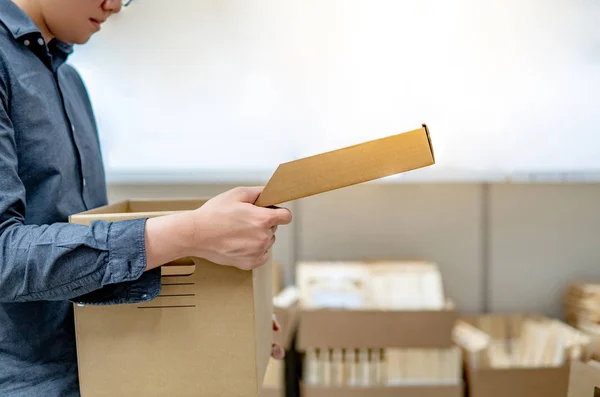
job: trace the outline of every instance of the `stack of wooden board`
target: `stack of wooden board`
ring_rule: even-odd
[[[600,283],[571,283],[567,289],[565,303],[566,320],[570,325],[577,326],[581,323],[600,325]]]
[[[600,359],[600,283],[582,282],[578,283],[572,283],[568,286],[566,294],[565,304],[566,322],[575,327],[589,335],[592,341],[592,356],[597,359]]]
[[[568,382],[568,366],[570,362],[584,360],[589,357],[591,342],[590,337],[562,322],[535,315],[516,315],[488,315],[472,318],[466,318],[457,322],[453,334],[453,339],[463,350],[466,364],[469,395],[473,397],[519,396],[530,397],[533,390],[546,397],[563,397],[566,393]]]

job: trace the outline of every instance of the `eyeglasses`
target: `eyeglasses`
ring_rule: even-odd
[[[122,6],[125,7],[129,6],[133,0],[122,0]]]

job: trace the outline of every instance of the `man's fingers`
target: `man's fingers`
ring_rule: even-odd
[[[274,227],[278,225],[286,225],[292,222],[292,214],[290,210],[285,208],[277,208],[273,209],[262,209],[266,212],[264,214],[268,219],[268,224],[270,227]]]
[[[278,360],[282,360],[285,356],[285,352],[283,348],[277,344],[273,344],[272,346],[272,350],[271,355],[274,359]]]
[[[275,314],[274,313],[272,317],[273,325],[273,330],[277,332],[281,330],[281,327],[277,319]]]

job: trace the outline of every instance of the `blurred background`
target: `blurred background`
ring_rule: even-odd
[[[600,275],[600,148],[598,137],[600,94],[600,4],[594,1],[544,0],[485,2],[474,0],[342,0],[173,1],[137,0],[103,27],[104,31],[74,53],[72,61],[84,77],[95,106],[112,201],[134,197],[211,196],[234,186],[264,184],[279,163],[428,125],[432,136],[437,163],[432,167],[288,204],[295,214],[294,225],[281,229],[274,256],[284,265],[284,283],[294,283],[294,264],[300,260],[423,259],[439,263],[448,291],[462,311],[537,310],[549,315],[561,315],[560,295],[567,280]]]

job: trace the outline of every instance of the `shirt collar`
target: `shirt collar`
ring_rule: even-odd
[[[26,36],[33,34],[41,34],[38,28],[27,14],[11,0],[0,0],[0,23],[4,24],[11,33],[15,40],[21,41]],[[55,39],[51,41],[51,48],[57,50],[66,59],[67,56],[73,52],[73,47],[71,44]]]
[[[39,33],[39,30],[35,24],[27,14],[23,11],[11,0],[0,0],[0,22],[2,22],[12,34],[14,38],[18,40],[27,35],[34,33]]]

